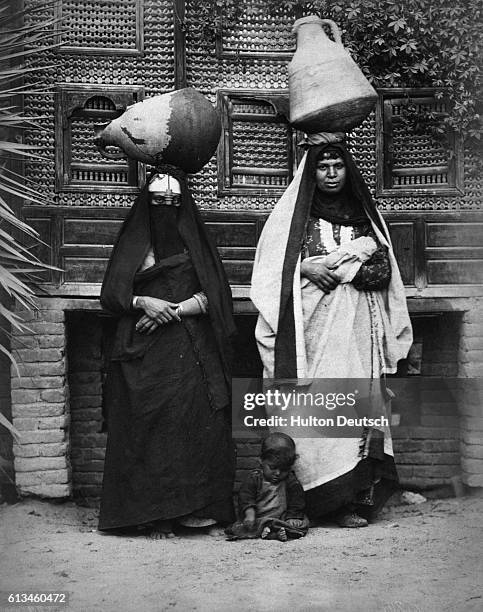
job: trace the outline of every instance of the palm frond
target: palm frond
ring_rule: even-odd
[[[30,94],[52,94],[53,90],[46,88],[44,84],[35,82],[35,74],[56,66],[32,67],[28,63],[38,54],[54,50],[60,46],[57,27],[59,20],[52,16],[55,3],[51,1],[25,7],[17,11],[12,11],[8,0],[0,0],[0,81],[2,88],[0,99],[6,103],[0,111],[0,150],[4,163],[8,164],[9,160],[30,159],[34,164],[44,159],[38,154],[41,148],[21,142],[17,137],[26,129],[38,129],[44,117],[26,116],[15,104],[19,96]],[[0,170],[0,290],[6,297],[0,305],[0,320],[13,329],[22,330],[28,329],[14,308],[15,303],[29,310],[36,309],[35,284],[38,279],[35,275],[55,268],[40,261],[31,250],[36,246],[43,243],[34,229],[17,217],[10,203],[13,198],[38,204],[45,204],[46,200],[32,181],[28,181],[10,168],[3,166]],[[15,358],[6,346],[0,345],[0,352],[7,356],[16,368]],[[0,423],[9,428],[15,436],[19,435],[6,420],[0,414]],[[45,15],[32,23],[28,17]],[[23,78],[31,76],[34,82],[23,82]],[[25,240],[34,241],[34,247],[24,244]]]
[[[9,430],[12,434],[17,443],[21,443],[21,435],[19,431],[14,427],[2,413],[0,413],[0,424],[2,425]],[[4,348],[0,345],[0,350],[1,352],[5,352]],[[7,355],[10,359],[10,356],[7,352]]]

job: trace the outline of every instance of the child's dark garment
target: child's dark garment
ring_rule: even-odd
[[[288,477],[275,483],[268,482],[264,478],[262,469],[256,469],[251,472],[239,490],[239,514],[241,519],[226,530],[227,535],[234,539],[266,537],[268,533],[267,526],[272,535],[284,528],[288,538],[298,538],[303,536],[307,533],[309,524],[305,512],[305,498],[303,489],[293,472],[289,472]],[[250,528],[242,521],[248,508],[254,508],[256,518],[254,527]]]

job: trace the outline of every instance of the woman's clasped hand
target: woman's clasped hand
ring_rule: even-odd
[[[323,291],[323,292],[327,294],[337,287],[340,282],[339,278],[332,268],[320,262],[313,262],[304,260],[301,264],[301,276],[307,278]]]
[[[136,325],[136,330],[141,333],[151,333],[160,325],[175,320],[179,321],[181,320],[176,311],[178,304],[176,303],[148,296],[140,296],[137,302],[138,306],[143,309],[145,313],[139,320]]]

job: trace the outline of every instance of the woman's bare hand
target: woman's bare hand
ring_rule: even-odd
[[[147,296],[140,296],[137,301],[138,307],[142,308],[149,319],[159,324],[167,323],[173,320],[180,320],[180,317],[176,313],[176,309],[178,304],[164,300]]]
[[[324,292],[327,294],[331,291],[336,288],[340,281],[339,279],[332,269],[322,263],[316,263],[304,260],[301,265],[301,276],[306,277]]]
[[[146,315],[143,315],[139,320],[136,325],[136,330],[140,333],[150,334],[156,330],[159,326],[159,323]]]

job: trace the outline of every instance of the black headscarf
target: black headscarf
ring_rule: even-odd
[[[322,192],[316,184],[314,192],[310,214],[313,217],[321,218],[332,223],[336,224],[349,226],[360,225],[368,222],[368,218],[361,205],[359,200],[352,191],[352,185],[350,180],[347,179],[340,193],[335,194]],[[341,147],[340,148],[336,143],[321,150],[317,156],[316,163],[320,160],[326,152],[330,152],[332,158],[340,157],[344,160],[344,153]]]
[[[329,199],[320,194],[316,196],[316,172],[317,162],[327,148],[338,150],[346,166],[346,186],[340,201],[349,204],[349,193],[354,202],[349,205],[359,222],[366,222],[370,220],[385,234],[379,219],[374,201],[364,180],[345,144],[332,142],[309,147],[305,166],[301,180],[290,228],[283,267],[279,317],[275,345],[275,369],[274,374],[277,379],[297,379],[296,356],[295,325],[293,307],[293,280],[296,266],[302,247],[307,224],[310,214],[324,218],[334,223],[341,222],[335,220],[333,214],[336,209],[324,211],[324,205]]]
[[[179,234],[188,251],[202,289],[207,297],[209,306],[208,310],[217,345],[223,364],[226,378],[230,381],[230,369],[231,355],[229,338],[236,332],[232,312],[232,299],[230,287],[217,250],[207,233],[203,222],[193,200],[187,185],[186,175],[179,169],[172,166],[160,166],[155,171],[168,173],[179,181],[181,189],[181,204],[176,215]],[[122,226],[111,255],[104,278],[100,298],[102,306],[111,313],[121,315],[131,311],[134,277],[143,262],[151,244],[148,181],[140,193]]]

